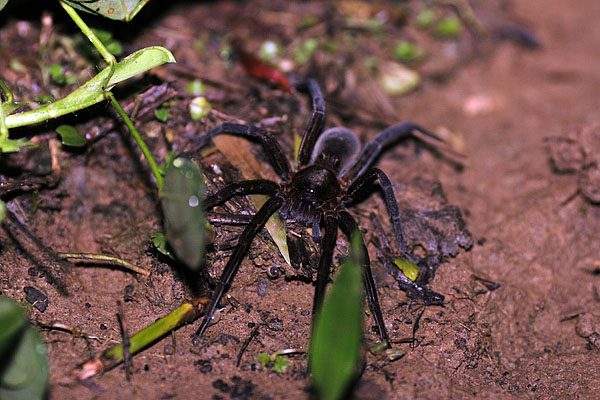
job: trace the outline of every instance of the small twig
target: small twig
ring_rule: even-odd
[[[141,274],[145,276],[150,276],[150,272],[142,268],[132,264],[122,259],[116,257],[105,255],[100,254],[84,253],[58,253],[58,256],[63,259],[91,260],[92,261],[103,261],[119,265],[134,272]]]
[[[414,348],[415,346],[416,338],[415,340],[417,329],[418,331],[420,321],[425,311],[425,308],[423,308],[415,320],[415,322],[413,325],[412,334],[412,338],[411,347]]]
[[[125,322],[123,306],[121,302],[117,300],[117,304],[118,310],[117,317],[121,331],[122,339],[123,362],[124,364],[126,375],[126,379],[129,381],[132,375],[132,355],[130,351],[130,339],[127,328]]]
[[[237,357],[236,367],[239,367],[243,355],[249,345],[253,339],[257,336],[258,336],[259,332],[260,325],[256,327],[255,327],[248,338],[245,340],[241,347]]]

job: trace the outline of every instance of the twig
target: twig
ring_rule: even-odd
[[[123,361],[125,369],[126,375],[126,379],[129,381],[132,375],[132,355],[130,351],[131,345],[130,340],[125,322],[123,306],[121,302],[117,300],[117,306],[118,310],[117,317],[119,324],[122,337],[122,343]]]
[[[67,252],[63,253],[58,253],[58,256],[63,259],[89,260],[92,261],[104,261],[122,266],[127,269],[145,276],[150,276],[150,272],[142,268],[132,264],[122,259],[116,257],[105,255],[100,254],[84,253],[70,253]]]

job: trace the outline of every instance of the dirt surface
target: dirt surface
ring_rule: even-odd
[[[449,250],[428,287],[446,297],[443,306],[424,306],[402,292],[381,263],[381,237],[394,242],[383,202],[377,194],[351,209],[365,232],[383,311],[394,346],[407,354],[395,362],[368,353],[355,398],[375,399],[390,398],[594,398],[600,391],[600,312],[600,280],[598,178],[600,55],[596,50],[600,38],[599,1],[536,0],[471,2],[490,35],[466,33],[455,41],[434,40],[390,11],[385,28],[377,32],[346,26],[348,16],[360,17],[359,7],[346,10],[335,3],[288,2],[191,4],[177,3],[165,12],[152,5],[128,26],[118,25],[127,52],[148,45],[163,45],[173,52],[178,64],[160,68],[140,86],[116,91],[126,105],[134,98],[127,89],[143,91],[153,83],[167,82],[179,92],[169,105],[171,115],[166,125],[143,113],[136,121],[143,128],[153,153],[162,163],[170,148],[180,152],[194,148],[194,138],[224,120],[260,124],[276,133],[288,155],[292,153],[293,133],[301,134],[310,112],[306,98],[249,76],[236,59],[223,59],[223,48],[234,37],[243,38],[248,51],[255,53],[265,39],[274,39],[293,49],[309,37],[320,37],[339,44],[336,52],[322,45],[308,61],[294,63],[294,74],[314,77],[321,83],[327,103],[327,127],[342,124],[356,131],[364,144],[389,124],[409,119],[443,135],[455,150],[466,154],[459,169],[454,161],[412,141],[387,150],[378,165],[390,175],[402,210],[437,211],[449,205],[458,206],[473,238],[472,248]],[[184,327],[133,358],[133,375],[129,381],[121,365],[85,383],[75,383],[69,374],[78,363],[122,340],[117,319],[117,301],[123,302],[124,318],[130,333],[143,328],[204,289],[207,284],[159,254],[151,244],[149,233],[162,230],[158,196],[145,164],[125,132],[116,128],[110,111],[104,104],[62,120],[10,133],[32,137],[40,146],[15,155],[2,155],[1,176],[8,182],[50,172],[56,125],[73,122],[92,139],[84,150],[64,149],[56,156],[61,166],[56,186],[3,199],[44,244],[57,251],[95,252],[119,256],[151,272],[149,278],[106,265],[55,265],[50,270],[31,259],[28,240],[5,223],[0,233],[0,292],[29,308],[31,320],[43,325],[57,320],[87,336],[90,343],[65,331],[43,330],[51,359],[50,399],[112,398],[309,398],[305,354],[288,355],[292,365],[284,374],[252,367],[256,355],[287,349],[306,349],[310,328],[313,287],[284,266],[288,276],[269,280],[267,272],[274,265],[286,265],[265,234],[256,240],[228,295],[218,323],[209,328],[197,347],[189,339],[198,324]],[[41,13],[26,20],[2,17],[0,24],[0,76],[22,101],[50,92],[58,98],[73,89],[50,84],[37,65],[41,47],[45,64],[61,63],[82,82],[94,73],[85,60],[73,61],[70,43],[60,38],[77,36],[71,24],[57,7],[48,12],[56,20],[41,27]],[[421,43],[432,55],[415,67],[424,77],[419,89],[405,96],[388,96],[365,64],[365,53],[377,61],[379,70],[390,62],[391,38],[407,36]],[[200,122],[192,122],[186,109],[192,97],[182,92],[194,76],[203,79],[214,111]],[[211,180],[221,184],[242,178],[217,149],[196,157]],[[543,46],[534,50],[492,34],[519,23],[533,32]],[[228,249],[208,251],[208,271],[215,277],[231,253]],[[218,227],[216,244],[236,239],[241,228]],[[364,335],[367,346],[378,341],[368,319]],[[32,288],[46,296],[32,305],[26,299]],[[259,332],[236,363],[241,349],[257,326]],[[251,210],[250,203],[242,199],[229,208]],[[307,15],[322,21],[299,28]],[[450,226],[440,227],[455,238],[461,233]],[[418,320],[414,344],[406,342]],[[348,248],[344,237],[339,235],[338,249]],[[48,276],[63,283],[67,295]],[[366,5],[366,13],[379,13]]]

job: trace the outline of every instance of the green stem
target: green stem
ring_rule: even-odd
[[[104,59],[109,65],[110,71],[105,81],[104,88],[105,88],[106,83],[108,83],[114,72],[116,61],[115,57],[110,53],[100,40],[80,17],[74,8],[67,4],[63,1],[60,1],[61,6],[62,6],[75,23],[100,53]]]
[[[120,105],[114,96],[111,92],[106,92],[106,96],[111,102],[111,103],[125,123],[129,129],[141,150],[148,162],[156,179],[159,192],[162,190],[163,184],[163,179],[162,175],[158,166],[145,143],[129,117]]]
[[[148,326],[129,338],[130,344],[129,350],[132,356],[147,347],[178,327],[186,323],[190,323],[194,321],[202,315],[204,311],[204,306],[208,303],[209,298],[198,298],[191,301],[186,301],[171,313]],[[77,367],[73,372],[73,376],[80,380],[88,379],[104,370],[111,368],[123,361],[123,344],[119,344],[105,351],[100,355],[91,359]]]

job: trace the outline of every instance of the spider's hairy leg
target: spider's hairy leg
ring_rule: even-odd
[[[325,102],[320,88],[316,80],[312,79],[307,79],[294,83],[295,88],[300,91],[307,93],[311,96],[312,102],[312,113],[305,129],[299,151],[298,162],[297,167],[308,165],[314,145],[322,130],[325,118]]]
[[[345,199],[343,200],[344,204],[351,204],[363,198],[371,192],[375,181],[379,182],[386,208],[392,222],[393,229],[397,240],[398,251],[413,262],[418,262],[408,251],[401,224],[398,205],[395,196],[392,184],[386,174],[380,168],[371,168],[358,177],[349,188]]]
[[[223,271],[210,301],[206,309],[204,318],[196,333],[191,336],[195,345],[208,326],[223,295],[232,282],[238,270],[243,258],[247,253],[254,237],[263,227],[271,215],[280,208],[282,201],[279,197],[272,197],[263,205],[253,217],[242,233],[238,242],[230,258]]]
[[[406,121],[387,128],[377,134],[375,138],[367,144],[357,158],[353,165],[342,173],[342,177],[347,182],[352,182],[360,177],[373,162],[385,147],[405,137],[415,136],[414,131],[417,131],[441,143],[445,143],[439,136],[410,121]]]
[[[325,293],[326,285],[329,277],[337,235],[338,224],[336,218],[328,214],[324,219],[325,228],[321,243],[320,244],[320,252],[321,252],[317,274],[317,279],[313,303],[313,323],[321,307]]]
[[[370,309],[372,313],[379,332],[380,337],[384,342],[388,342],[389,338],[380,306],[378,298],[377,291],[373,278],[370,266],[370,261],[367,249],[361,234],[361,250],[363,255],[362,264],[362,269],[366,295]],[[352,216],[346,211],[342,211],[339,215],[339,222],[342,232],[350,239],[354,232],[358,231],[358,225]]]
[[[291,169],[288,161],[276,140],[270,132],[261,127],[255,126],[226,122],[213,128],[200,137],[202,141],[201,145],[219,134],[229,134],[258,140],[261,143],[270,163],[276,172],[284,181],[288,181],[291,176]]]
[[[273,181],[261,179],[256,180],[248,180],[235,183],[229,184],[220,189],[215,193],[207,197],[204,202],[205,208],[207,210],[230,199],[235,196],[240,196],[258,194],[274,196],[279,189],[279,185]]]

